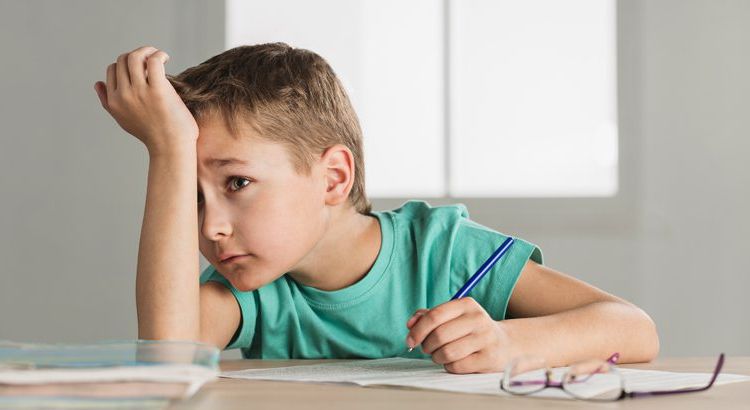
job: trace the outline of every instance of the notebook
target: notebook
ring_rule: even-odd
[[[0,406],[37,406],[106,407],[131,406],[162,407],[170,401],[191,397],[206,382],[216,379],[218,375],[219,350],[215,346],[185,341],[114,340],[87,344],[47,344],[0,341]]]

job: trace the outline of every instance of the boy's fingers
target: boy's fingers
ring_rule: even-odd
[[[145,71],[146,67],[145,63],[146,57],[156,51],[156,48],[151,46],[144,46],[132,51],[128,54],[127,61],[132,87],[141,87],[146,85],[146,75]]]
[[[430,354],[443,347],[472,333],[475,324],[471,317],[472,316],[462,315],[439,326],[427,335],[427,336],[421,344],[423,353]]]
[[[116,64],[112,62],[107,68],[106,74],[107,80],[106,84],[108,95],[112,95],[115,90],[117,85],[116,76]]]
[[[485,367],[483,363],[482,356],[481,352],[475,352],[462,359],[449,363],[445,364],[444,367],[448,372],[458,374],[472,373],[476,372]]]
[[[426,309],[418,309],[414,314],[407,322],[407,325],[406,323],[407,328],[411,328],[413,325],[418,319],[420,317],[430,310]]]
[[[109,109],[107,101],[107,92],[106,87],[103,82],[98,81],[100,82],[96,82],[94,87],[101,104],[105,110],[109,111]]]
[[[437,327],[459,316],[463,313],[460,303],[455,303],[461,300],[447,302],[432,309],[420,317],[418,321],[411,327],[407,340],[407,346],[413,347],[418,345]]]
[[[162,80],[166,80],[166,75],[164,66],[170,57],[167,53],[161,50],[158,50],[152,54],[146,59],[148,82],[149,86],[160,84]]]
[[[416,321],[425,313],[420,312],[416,312],[406,323],[406,328],[408,329],[412,329],[410,328],[415,325],[413,324],[418,322]]]
[[[431,353],[433,362],[440,364],[445,364],[459,361],[482,349],[481,339],[468,335],[446,344]]]
[[[116,61],[116,82],[117,84],[115,89],[118,91],[122,91],[128,89],[130,86],[130,79],[128,71],[127,59],[128,53],[124,53],[119,56]]]

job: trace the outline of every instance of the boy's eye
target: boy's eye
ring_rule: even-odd
[[[251,181],[245,178],[239,177],[230,177],[226,180],[229,184],[229,187],[231,191],[235,192],[240,190],[249,184]],[[197,203],[202,205],[203,201],[203,196],[201,192],[197,192]],[[240,184],[236,184],[239,180]]]
[[[230,184],[230,189],[234,191],[240,190],[250,183],[248,179],[240,177],[231,177],[229,178]],[[235,184],[237,181],[243,181],[248,183],[243,183],[241,182],[240,185]]]

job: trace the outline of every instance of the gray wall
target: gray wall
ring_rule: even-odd
[[[144,203],[148,157],[144,145],[122,130],[100,105],[93,86],[96,81],[105,79],[106,67],[122,53],[149,43],[170,53],[167,71],[175,74],[223,50],[224,1],[173,0],[149,1],[38,1],[0,0],[0,125],[0,261],[0,339],[58,342],[137,337],[134,291],[138,243]]]
[[[507,233],[512,233],[541,245],[548,265],[633,301],[648,311],[659,325],[663,355],[750,354],[750,301],[746,296],[750,283],[748,268],[739,257],[750,251],[750,221],[743,210],[750,209],[750,78],[750,1],[647,1],[620,2],[619,53],[622,193],[610,200],[433,200],[433,204],[462,201],[468,205],[473,219]],[[166,69],[174,74],[223,50],[223,2],[12,1],[0,0],[0,125],[0,260],[0,338],[22,341],[68,342],[137,337],[134,285],[138,240],[145,195],[147,156],[141,144],[118,127],[101,108],[92,86],[118,54],[148,43],[167,50],[172,58]],[[376,209],[399,206],[401,199],[376,199]]]

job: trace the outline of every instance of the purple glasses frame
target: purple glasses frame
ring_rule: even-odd
[[[583,398],[579,397],[565,389],[563,382],[554,382],[550,380],[550,372],[546,370],[544,385],[541,389],[524,393],[514,392],[506,389],[502,380],[500,384],[500,389],[511,394],[524,396],[539,392],[547,388],[559,388],[576,399],[594,401],[615,401],[627,398],[643,397],[696,392],[704,391],[712,387],[718,376],[723,366],[725,357],[724,353],[720,353],[711,379],[706,386],[693,388],[688,388],[673,390],[647,391],[635,391],[631,392],[625,391],[624,386],[620,387],[621,391],[618,397],[607,399]],[[619,353],[614,353],[605,361],[610,364],[615,365],[619,358]],[[541,381],[516,381],[512,383],[515,385],[526,385],[541,384]],[[588,378],[582,380],[584,383]],[[590,377],[597,372],[594,372]]]

